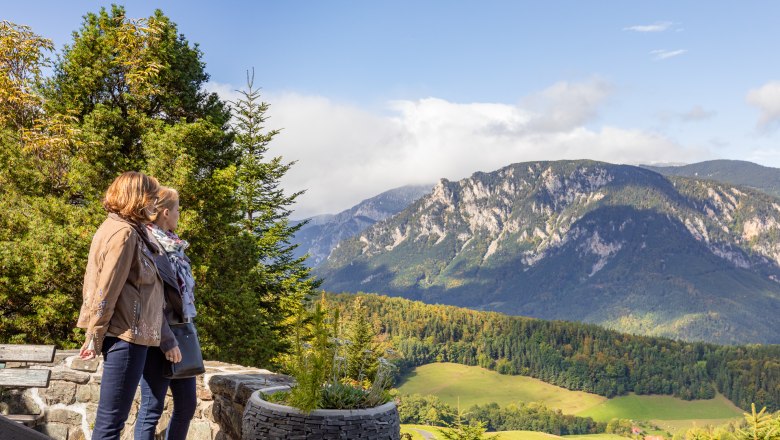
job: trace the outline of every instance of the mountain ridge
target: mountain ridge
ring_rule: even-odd
[[[712,180],[725,183],[752,188],[780,198],[780,169],[769,167],[742,160],[726,160],[720,159],[682,165],[639,165],[644,168],[650,169],[666,176],[678,176]]]
[[[308,254],[307,263],[311,266],[317,265],[327,257],[338,242],[356,235],[373,224],[397,213],[406,208],[409,204],[429,191],[432,185],[407,185],[383,192],[373,197],[364,200],[352,207],[337,214],[325,214],[312,217],[306,220],[307,222],[293,237],[292,244],[297,246],[293,255],[298,258]]]
[[[666,177],[645,168],[591,161],[556,161],[513,164],[490,173],[479,172],[459,181],[440,180],[431,193],[410,204],[407,209],[364,230],[359,235],[341,242],[315,273],[325,278],[324,288],[333,291],[370,291],[409,298],[550,319],[580,320],[630,332],[725,343],[780,342],[780,332],[771,328],[771,314],[780,311],[780,200],[754,190],[714,182],[678,177]]]

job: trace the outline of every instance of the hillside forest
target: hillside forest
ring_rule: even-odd
[[[671,395],[685,399],[710,399],[720,392],[742,409],[749,410],[752,404],[775,412],[780,408],[780,347],[773,345],[728,346],[686,342],[663,338],[630,335],[587,324],[516,317],[443,305],[431,305],[399,298],[365,295],[364,302],[374,326],[402,353],[400,375],[414,367],[434,362],[448,362],[480,366],[503,374],[526,375],[572,390],[580,390],[611,397],[628,393]],[[354,296],[343,294],[332,296],[333,301],[344,306]]]

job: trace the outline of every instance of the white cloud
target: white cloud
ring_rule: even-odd
[[[750,90],[746,97],[748,103],[756,107],[762,112],[758,122],[759,129],[768,129],[777,125],[780,120],[780,81],[771,81],[759,88]]]
[[[660,50],[654,50],[649,53],[654,56],[654,60],[663,60],[674,57],[679,56],[687,52],[688,51],[684,49],[672,50],[658,49]]]
[[[584,83],[559,82],[537,94],[531,96],[523,100],[522,105],[533,111],[534,115],[527,128],[531,130],[548,131],[556,131],[570,129],[579,126],[595,117],[599,106],[608,99],[612,92],[612,86],[605,81],[598,79],[594,79]]]
[[[630,31],[646,33],[647,32],[663,32],[670,29],[675,23],[667,21],[665,22],[657,22],[653,24],[647,25],[636,25],[622,28],[625,31]]]
[[[497,103],[454,103],[438,98],[392,101],[383,114],[318,96],[309,96],[292,93],[266,94],[262,98],[271,104],[267,128],[284,128],[270,145],[270,154],[298,161],[282,182],[288,192],[305,189],[306,193],[298,199],[293,218],[300,218],[323,213],[335,213],[390,188],[414,183],[434,183],[440,178],[461,179],[477,171],[491,171],[513,163],[536,160],[579,159],[586,158],[619,163],[647,163],[659,161],[685,161],[701,158],[705,152],[685,148],[662,136],[637,130],[606,126],[597,129],[585,128],[598,114],[599,107],[610,97],[611,86],[604,81],[593,80],[582,83],[559,83],[523,100],[517,105]]]

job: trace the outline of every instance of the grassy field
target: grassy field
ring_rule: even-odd
[[[561,439],[565,437],[562,437],[545,433],[529,431],[501,431],[503,432],[491,433],[486,433],[486,437],[490,439],[491,434],[499,436],[499,440],[542,440]]]
[[[698,419],[676,420],[650,420],[650,422],[666,431],[673,433],[696,426],[697,427],[705,427],[710,426],[715,427],[727,424],[734,421],[740,421],[744,419],[741,415],[740,417],[717,419]]]
[[[581,416],[590,417],[598,421],[607,421],[613,418],[621,418],[639,420],[664,420],[668,421],[681,420],[691,421],[697,419],[728,419],[741,417],[743,412],[720,394],[713,399],[705,400],[687,401],[669,396],[642,396],[631,394],[624,396],[620,396],[606,401],[576,414]]]
[[[625,437],[614,434],[592,434],[588,435],[576,435],[560,437],[563,439],[570,440],[578,439],[576,440],[624,440],[627,438]]]
[[[520,401],[527,402],[543,402],[551,408],[561,409],[565,413],[573,414],[594,407],[607,401],[605,397],[583,392],[567,390],[530,377],[502,375],[484,368],[467,366],[451,363],[436,363],[417,367],[398,387],[400,394],[430,394],[438,396],[441,400],[456,407],[459,397],[461,409],[466,410],[476,404],[482,405],[495,402],[502,406]]]
[[[529,377],[501,375],[495,372],[481,368],[449,363],[436,363],[418,367],[398,387],[400,394],[431,394],[437,396],[447,403],[456,406],[459,398],[461,409],[465,411],[472,405],[495,402],[502,406],[520,401],[529,402],[543,402],[552,408],[560,409],[565,413],[594,418],[599,421],[608,421],[613,418],[620,418],[647,421],[671,433],[694,426],[721,425],[734,420],[741,420],[743,412],[720,394],[711,400],[686,401],[669,396],[640,396],[632,394],[609,399],[589,393],[569,391]],[[620,438],[604,434],[596,436],[570,436],[566,438],[596,440]],[[507,432],[502,438],[513,439],[512,434]]]
[[[549,440],[554,439],[575,440],[624,440],[626,438],[612,434],[598,434],[570,436],[563,436],[563,437],[545,433],[529,431],[504,431],[495,433],[486,433],[487,436],[499,435],[501,440]],[[423,440],[426,438],[419,432],[422,431],[434,436],[435,439],[444,439],[439,433],[440,428],[431,426],[417,425],[401,425],[401,433],[409,432],[414,440]]]
[[[425,437],[422,436],[418,430],[418,429],[430,432],[433,434],[433,431],[435,428],[419,425],[401,425],[401,434],[407,433],[411,435],[413,440],[425,440]]]
[[[492,434],[499,436],[499,440],[548,440],[552,439],[567,440],[573,439],[590,440],[626,440],[626,437],[622,437],[614,434],[597,434],[574,436],[558,436],[550,434],[530,431],[501,431],[503,432],[490,433],[486,433],[488,437]]]

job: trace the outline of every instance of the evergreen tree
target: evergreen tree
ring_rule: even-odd
[[[364,306],[362,298],[359,296],[353,301],[345,335],[347,342],[346,354],[347,376],[352,379],[358,381],[363,381],[367,379],[373,381],[376,371],[377,360],[379,356],[377,352],[377,344],[374,343],[375,335],[374,329],[369,321],[366,307]]]
[[[478,420],[473,420],[467,424],[465,421],[465,414],[461,411],[459,403],[454,423],[448,426],[451,429],[444,429],[440,430],[443,437],[448,440],[480,440],[485,438],[484,434],[486,431],[485,423]],[[497,435],[492,438],[498,437]]]
[[[777,421],[773,419],[771,415],[766,413],[766,408],[763,408],[757,413],[755,404],[751,404],[751,413],[744,414],[745,422],[747,426],[744,430],[737,431],[740,439],[759,440],[772,440],[780,438],[780,430]]]
[[[287,195],[281,187],[281,180],[293,163],[284,163],[282,156],[268,157],[269,144],[280,130],[266,130],[268,103],[261,101],[259,89],[254,88],[254,72],[247,74],[247,88],[240,92],[241,98],[234,103],[235,113],[235,148],[239,156],[238,165],[236,169],[237,201],[241,218],[239,222],[241,230],[236,233],[253,238],[252,249],[245,272],[237,275],[241,280],[243,288],[240,294],[252,309],[263,311],[254,317],[259,323],[272,323],[262,328],[264,334],[260,337],[269,356],[288,349],[290,320],[320,282],[310,277],[310,270],[304,263],[305,257],[295,258],[293,254],[294,246],[290,244],[293,235],[303,224],[289,225],[290,208],[302,191]]]

